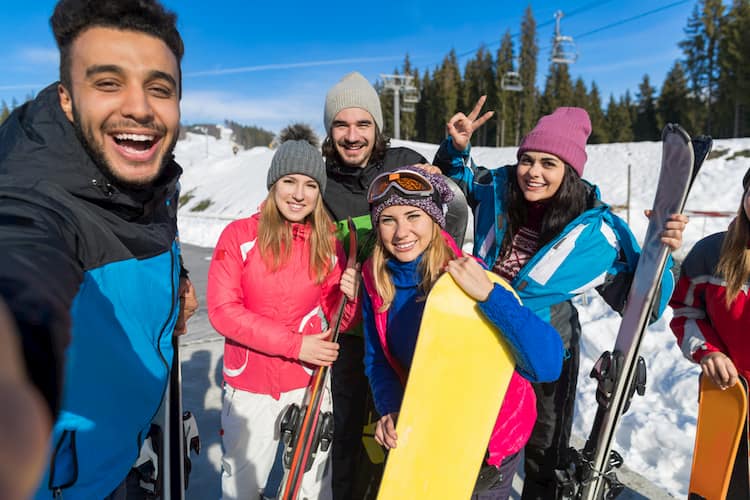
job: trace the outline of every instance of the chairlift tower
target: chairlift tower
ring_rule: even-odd
[[[561,64],[571,64],[576,62],[578,56],[575,43],[572,37],[561,35],[560,30],[560,21],[564,15],[562,11],[558,10],[554,16],[556,21],[555,26],[555,34],[552,51],[550,58],[550,62]]]
[[[414,77],[410,75],[380,74],[380,76],[383,80],[383,90],[393,90],[393,95],[394,139],[400,139],[400,112],[415,112],[414,104],[418,103],[420,99],[419,90],[413,85]],[[403,95],[404,107],[400,106],[401,102],[401,95]]]

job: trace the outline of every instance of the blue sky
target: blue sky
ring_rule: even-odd
[[[332,3],[289,0],[285,2],[219,0],[211,2],[166,0],[166,5],[178,13],[180,30],[185,41],[183,123],[220,122],[227,118],[277,131],[291,121],[304,121],[321,131],[324,96],[328,88],[350,71],[359,70],[371,81],[401,65],[407,51],[415,67],[432,70],[453,47],[462,56],[460,63],[465,63],[480,45],[484,44],[494,53],[505,30],[517,35],[524,10],[530,3],[538,26],[538,42],[540,49],[538,86],[543,85],[554,27],[553,13],[559,9],[570,14],[562,19],[562,33],[575,38],[580,59],[569,68],[574,78],[581,76],[588,85],[595,80],[606,102],[611,92],[617,97],[629,89],[633,95],[646,72],[657,87],[681,52],[676,44],[684,37],[683,30],[696,0],[599,0],[482,2],[482,8],[458,9],[461,3],[435,0],[429,2],[395,1]],[[57,51],[48,23],[55,0],[4,0],[0,20],[0,100],[20,100],[57,79]]]

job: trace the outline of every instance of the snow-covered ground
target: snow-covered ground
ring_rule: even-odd
[[[623,453],[627,465],[677,497],[686,497],[687,493],[697,410],[697,368],[682,357],[668,325],[672,313],[669,309],[660,320],[650,326],[642,346],[642,354],[648,366],[648,382],[646,396],[635,398],[630,410],[620,422],[615,448]],[[266,194],[266,174],[273,152],[266,147],[233,153],[228,130],[221,139],[191,134],[177,145],[176,157],[185,170],[182,180],[182,193],[186,200],[180,210],[180,236],[183,242],[206,247],[213,247],[222,229],[230,220],[253,213]],[[628,218],[636,236],[641,240],[648,224],[642,211],[652,205],[662,153],[660,143],[645,142],[589,146],[584,178],[599,186],[604,200],[614,206],[626,206],[629,197],[630,209],[620,208],[617,212],[624,218]],[[750,139],[716,140],[714,151],[727,151],[718,158],[707,161],[697,178],[686,207],[689,212],[735,212],[742,194],[741,179],[750,164]],[[588,434],[595,412],[595,382],[587,376],[602,351],[612,349],[619,324],[619,318],[595,293],[576,299],[584,331],[581,348],[582,354],[574,429],[574,434],[584,437]],[[705,235],[725,229],[731,217],[710,217],[694,214],[684,236],[684,246],[678,257],[685,254],[694,243]],[[515,148],[475,148],[472,155],[478,164],[497,167],[514,161]],[[394,145],[410,146],[431,160],[437,145],[393,140]],[[209,458],[218,467],[217,451],[212,450]],[[745,151],[745,156],[732,157],[735,153]],[[204,433],[213,434],[216,429],[204,429]]]

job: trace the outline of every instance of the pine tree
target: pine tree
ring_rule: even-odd
[[[690,113],[692,104],[687,86],[687,79],[681,63],[676,61],[666,76],[662,87],[657,107],[657,118],[658,128],[661,129],[668,123],[678,123],[691,134],[698,134],[699,131],[695,129]]]
[[[425,70],[424,74],[420,79],[418,73],[415,79],[415,85],[420,89],[420,101],[417,103],[415,113],[415,126],[416,130],[415,139],[422,142],[427,142],[428,120],[427,122],[428,113],[432,100],[432,96],[430,87],[431,83],[429,70]]]
[[[719,63],[718,58],[723,20],[723,8],[722,0],[698,0],[689,19],[685,29],[686,39],[678,43],[685,57],[684,62],[693,96],[700,101],[703,116],[699,117],[707,134],[713,133],[713,124],[715,111],[714,106],[717,94],[717,87],[719,79]]]
[[[406,103],[404,100],[404,96],[402,94],[401,98],[400,131],[401,138],[405,140],[412,140],[415,135],[415,123],[416,119],[414,111],[405,111],[405,108],[409,107],[413,109],[416,108],[414,104]],[[414,76],[415,71],[411,64],[411,61],[407,52],[402,67],[401,74],[405,75]]]
[[[512,73],[518,74],[514,64],[514,48],[511,34],[508,29],[503,36],[496,58],[496,123],[495,146],[510,144],[515,144],[515,131],[517,127],[517,118],[520,107],[519,102],[520,92],[502,89],[504,84],[516,83],[511,81]]]
[[[655,90],[651,85],[648,75],[644,75],[643,79],[639,87],[639,93],[637,97],[637,112],[634,124],[634,139],[637,141],[651,141],[658,140],[659,136],[659,132],[656,115],[656,110],[654,94]]]
[[[537,70],[537,59],[539,50],[536,38],[536,23],[532,12],[531,5],[527,5],[521,27],[521,38],[519,71],[523,88],[520,98],[520,105],[518,122],[519,127],[515,135],[517,139],[529,132],[535,124],[538,115],[537,104],[536,74]]]
[[[632,123],[629,111],[623,99],[619,103],[615,101],[614,97],[611,93],[606,113],[606,126],[609,139],[609,142],[629,142],[633,140]]]
[[[444,129],[447,122],[459,109],[459,97],[461,89],[461,78],[455,50],[453,48],[448,55],[444,58],[441,68],[434,76],[434,80],[436,84],[436,105],[435,109],[437,121],[439,125],[437,137],[440,139],[435,142],[440,142],[444,134]]]
[[[588,96],[588,102],[586,108],[591,119],[592,129],[591,135],[588,142],[592,144],[606,143],[610,140],[605,116],[602,107],[601,99],[598,87],[594,81],[591,85],[591,90]]]
[[[573,88],[567,64],[551,63],[549,69],[544,91],[540,99],[539,115],[544,115],[552,113],[555,109],[561,106],[570,106],[573,102]]]
[[[722,136],[740,137],[750,134],[750,0],[734,0],[731,8],[726,17],[720,45],[719,59],[720,73],[718,87],[721,101],[718,116],[726,122],[722,124]]]
[[[570,105],[572,106],[584,108],[588,108],[589,97],[585,82],[581,77],[578,77],[573,87],[573,91],[572,100]]]
[[[479,98],[483,95],[488,96],[485,105],[486,109],[495,109],[495,80],[494,63],[491,55],[484,47],[480,47],[474,59],[469,60],[465,67],[462,90],[462,96],[460,109],[471,110]],[[494,123],[487,123],[474,134],[472,141],[475,145],[484,146],[489,144],[489,137],[494,139],[495,129]]]
[[[635,125],[637,114],[637,105],[634,101],[628,88],[625,93],[620,99],[620,106],[628,115],[628,120],[631,125],[631,141],[635,139]]]

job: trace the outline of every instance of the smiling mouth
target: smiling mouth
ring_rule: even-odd
[[[536,188],[542,188],[546,186],[546,184],[545,183],[530,181],[526,181],[526,186],[533,189]]]
[[[151,152],[159,142],[161,140],[161,136],[154,134],[117,133],[111,135],[114,142],[122,152],[129,156],[140,157],[149,156]]]
[[[358,151],[366,146],[366,144],[362,142],[357,142],[359,143],[345,143],[340,145],[345,149],[348,150]]]
[[[416,245],[416,241],[411,241],[413,242],[393,244],[395,245],[393,246],[399,251],[403,252],[408,251],[415,247]]]

